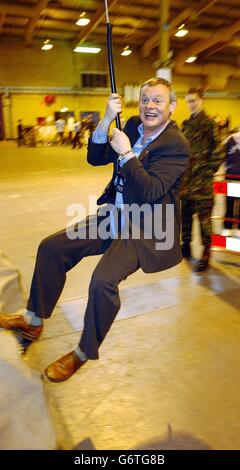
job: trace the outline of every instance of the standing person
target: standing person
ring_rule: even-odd
[[[118,284],[140,268],[147,273],[161,271],[176,265],[181,261],[180,236],[180,212],[179,191],[182,177],[187,165],[189,150],[187,142],[175,122],[171,120],[171,115],[176,106],[176,99],[170,83],[160,78],[153,78],[144,83],[141,88],[139,106],[139,115],[129,119],[123,132],[115,128],[109,141],[108,136],[110,125],[121,111],[121,97],[117,94],[111,94],[107,102],[105,114],[89,142],[87,159],[93,166],[113,164],[113,177],[104,192],[98,200],[98,205],[109,204],[102,207],[95,216],[89,216],[84,220],[43,240],[39,246],[27,309],[23,316],[0,315],[0,327],[17,331],[24,336],[33,340],[38,338],[42,330],[42,320],[50,317],[64,286],[67,272],[86,256],[103,254],[93,273],[89,287],[89,295],[85,315],[83,332],[79,344],[75,349],[47,367],[44,373],[45,378],[53,382],[65,381],[90,359],[98,359],[100,346],[111,326],[120,308]],[[128,209],[133,206],[140,218],[134,218],[134,209],[127,233],[121,229],[127,225]],[[153,221],[161,225],[162,231],[153,231]],[[138,236],[134,235],[138,228]]]
[[[17,132],[17,137],[18,147],[19,147],[23,144],[24,134],[23,136],[24,132],[21,118],[19,121],[18,119]]]
[[[75,120],[73,116],[69,116],[67,122],[68,135],[68,139],[69,143],[72,143],[72,139],[74,130]]]
[[[227,140],[224,146],[226,162],[226,175],[230,175],[228,179],[236,179],[236,181],[240,181],[240,131],[239,131],[232,134]],[[240,220],[240,198],[236,198],[227,196],[226,199],[226,209],[225,218],[234,218]],[[233,227],[236,225],[236,229],[235,234],[240,237],[240,221],[236,223],[226,220],[224,222],[224,230],[222,235],[227,236],[231,235]]]
[[[213,177],[222,161],[222,154],[215,152],[218,142],[217,128],[213,120],[207,115],[203,109],[203,93],[200,89],[194,88],[190,88],[186,96],[186,102],[191,113],[190,117],[183,121],[182,130],[190,145],[191,155],[188,169],[184,179],[182,194],[182,255],[187,258],[191,258],[191,250],[190,245],[192,233],[192,227],[193,215],[197,213],[200,224],[203,249],[203,253],[201,258],[197,263],[195,270],[199,272],[206,270],[209,266],[211,238],[212,231],[211,224],[211,215],[213,204]]]
[[[89,116],[88,124],[89,136],[91,137],[96,127],[96,125],[93,119],[93,116]]]
[[[76,147],[81,148],[82,146],[80,138],[81,136],[81,125],[80,121],[77,121],[74,125],[74,129],[75,133],[74,137],[72,141],[72,148],[75,149]]]
[[[65,121],[63,118],[60,118],[56,120],[55,124],[57,131],[58,135],[60,139],[61,144],[64,144],[64,134],[66,122]]]

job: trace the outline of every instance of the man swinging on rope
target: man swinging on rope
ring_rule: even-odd
[[[90,359],[99,359],[98,349],[108,332],[120,308],[120,300],[118,287],[121,281],[140,268],[147,274],[171,268],[181,261],[179,187],[188,162],[189,150],[187,142],[175,122],[169,118],[176,107],[176,99],[170,82],[160,78],[152,78],[141,86],[139,105],[139,115],[129,119],[123,131],[114,128],[111,140],[108,140],[109,127],[121,110],[121,97],[117,94],[111,94],[107,101],[105,114],[89,142],[87,158],[89,163],[95,166],[112,163],[114,170],[112,179],[103,194],[98,200],[100,207],[96,215],[87,217],[86,219],[43,240],[39,246],[27,309],[23,316],[4,314],[0,316],[0,327],[13,331],[33,341],[39,339],[43,326],[43,320],[50,317],[62,291],[66,280],[66,273],[85,257],[93,255],[102,255],[92,275],[89,287],[89,296],[85,314],[84,327],[79,344],[76,348],[46,368],[43,376],[51,382],[62,382],[70,377]],[[138,221],[129,210],[130,205],[140,214]],[[101,227],[109,225],[109,237],[105,233],[101,236]],[[154,223],[161,224],[162,232]],[[90,237],[93,232],[96,236]]]

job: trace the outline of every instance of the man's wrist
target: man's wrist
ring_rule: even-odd
[[[129,154],[133,153],[133,149],[132,148],[128,150],[124,153],[119,153],[119,155],[120,159],[129,155]]]
[[[131,159],[132,159],[137,156],[135,155],[133,150],[132,149],[130,150],[123,155],[124,154],[119,155],[118,160],[120,167],[121,168]]]

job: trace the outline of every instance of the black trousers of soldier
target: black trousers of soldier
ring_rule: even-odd
[[[201,232],[202,242],[203,247],[210,247],[211,243],[212,228],[211,221],[211,216],[213,205],[213,199],[201,200],[196,200],[184,198],[182,201],[182,242],[187,244],[191,242],[192,236],[192,231],[193,215],[197,214],[199,220]]]

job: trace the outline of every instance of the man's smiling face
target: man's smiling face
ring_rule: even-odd
[[[152,134],[158,131],[170,117],[176,106],[176,102],[170,103],[170,93],[167,87],[164,85],[158,84],[160,85],[152,86],[145,85],[141,90],[140,98],[139,103],[139,113],[141,121],[143,122],[144,128],[147,132],[147,133]]]

